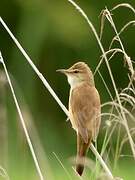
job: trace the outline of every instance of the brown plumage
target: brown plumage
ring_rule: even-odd
[[[76,166],[76,170],[80,176],[81,175],[82,175],[84,167],[85,159],[84,159],[89,147],[92,140],[94,140],[95,141],[99,131],[100,123],[100,116],[101,112],[100,107],[100,99],[97,89],[96,91],[93,75],[88,65],[83,62],[79,62],[75,64],[70,68],[66,70],[60,70],[58,71],[62,72],[67,75],[68,79],[68,81],[71,87],[70,91],[69,104],[69,115],[72,126],[76,131],[77,133],[77,153]]]

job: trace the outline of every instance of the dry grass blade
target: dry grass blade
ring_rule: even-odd
[[[69,178],[71,180],[72,180],[72,178],[68,171],[67,170],[64,166],[60,159],[59,158],[56,154],[57,153],[53,152],[54,155],[56,159],[57,159],[61,166],[62,167]]]
[[[3,63],[3,60],[1,52],[0,53],[0,63]]]
[[[118,154],[120,154],[124,145],[128,140],[127,134],[126,134],[123,139],[120,146],[119,151],[120,153]],[[135,128],[131,128],[133,129],[130,129],[130,132],[133,137],[135,134]],[[132,155],[132,157],[133,157],[133,156]]]
[[[133,106],[133,104],[131,100],[126,98],[127,97],[120,97],[122,103],[123,103],[127,102],[128,103],[132,106]]]
[[[125,51],[124,47],[121,40],[119,36],[119,34],[117,30],[112,17],[110,12],[107,8],[103,11],[105,11],[105,15],[108,20],[113,28],[116,34],[116,36],[119,42],[124,55],[124,57],[126,61],[130,72],[131,72],[131,76],[134,76],[134,71],[131,59],[127,54]]]
[[[134,89],[135,92],[135,89],[133,83],[135,79],[135,72],[134,75],[131,77],[132,76],[128,75],[129,82],[127,88],[128,88],[132,87],[130,88]]]
[[[92,143],[90,147],[92,151],[95,155],[95,151],[96,152],[96,156],[100,163],[102,163],[102,165],[105,171],[112,180],[113,178],[113,177],[110,171],[110,169],[108,172],[108,167],[101,157],[99,153],[97,152],[95,147],[93,145]],[[93,147],[92,148],[92,146],[93,146]]]
[[[132,96],[125,93],[120,93],[120,96],[123,96],[127,99],[125,100],[129,100],[131,105],[134,106],[135,104],[135,98]]]
[[[135,95],[135,93],[134,89],[130,88],[132,87],[128,87],[124,89],[123,89],[121,93],[126,92],[126,91],[129,92],[129,91]]]
[[[100,30],[100,41],[102,38],[104,28],[105,20],[106,19],[104,14],[104,10],[102,10],[99,16],[100,18],[101,16],[101,21],[100,25],[101,23]]]
[[[133,21],[135,20],[131,21],[124,25],[121,29],[118,34],[119,35],[121,35],[121,33],[125,31],[130,25],[135,25],[135,21]],[[115,40],[116,41],[117,40],[118,42],[117,35],[115,36],[114,36],[110,44],[109,48],[110,50],[112,46]]]
[[[130,113],[132,112],[130,112],[123,106],[121,107],[118,103],[114,102],[107,102],[103,104],[102,103],[102,107],[104,107],[110,105],[108,106],[116,105],[114,106],[120,109],[122,108],[125,115],[128,115],[130,119],[134,122],[135,122],[134,116]],[[121,116],[120,118],[121,122],[120,123],[124,125],[125,129],[127,125],[127,121],[125,124],[125,121],[121,121],[123,120]],[[130,133],[130,130],[129,131]],[[133,145],[134,147],[134,144]]]
[[[112,117],[116,119],[121,120],[118,118],[120,117],[116,115],[112,113],[113,114],[109,113],[103,113],[102,112],[101,117],[104,116],[102,117],[110,116],[112,119]],[[111,121],[111,120],[110,119],[110,121]]]
[[[98,73],[103,82],[104,85],[112,101],[113,101],[113,97],[110,90],[109,89],[102,75],[98,69]]]
[[[38,160],[35,153],[32,142],[31,141],[27,128],[25,124],[25,123],[20,107],[18,103],[18,101],[16,97],[15,92],[12,85],[8,72],[6,66],[4,62],[4,60],[0,51],[0,59],[4,69],[9,85],[14,101],[14,102],[16,106],[17,111],[19,116],[22,127],[24,131],[25,136],[31,152],[35,165],[37,172],[40,178],[40,180],[44,180],[44,178],[41,171]]]
[[[40,163],[40,168],[42,169],[42,173],[44,177],[46,177],[46,175],[48,180],[50,179],[51,180],[55,180],[54,176],[53,175],[52,170],[49,163],[47,155],[43,146],[37,130],[37,128],[33,120],[32,114],[30,112],[28,107],[27,106],[26,102],[23,103],[19,105],[22,107],[22,111],[24,116],[24,120],[25,118],[26,120],[25,122],[30,135],[31,139],[32,140],[34,149],[37,156],[37,158]],[[17,89],[17,85],[18,84],[12,83],[15,84],[16,89]],[[24,99],[23,96],[22,98]],[[21,90],[20,91],[21,93]]]
[[[114,53],[110,56],[112,57],[109,57],[108,61],[110,61],[113,57],[115,54],[119,52],[119,53],[123,53],[123,51],[122,50],[118,48],[113,48],[115,49],[111,49],[105,52],[106,57],[108,54]],[[103,54],[101,57],[101,59],[96,67],[95,71],[94,72],[94,76],[96,74],[103,62],[104,58]]]
[[[15,43],[16,45],[19,49],[23,55],[26,59],[29,64],[30,64],[32,68],[38,76],[44,85],[48,90],[53,97],[65,113],[68,117],[68,111],[61,101],[60,100],[56,94],[47,81],[44,77],[39,71],[28,55],[25,51],[21,45],[10,30],[6,24],[0,16],[0,21],[3,26],[6,30],[12,39]]]
[[[111,129],[109,127],[107,128],[104,140],[102,147],[101,153],[102,157],[104,153],[105,152],[108,145],[110,141],[113,134],[114,133],[117,126],[120,121],[116,121],[118,122],[115,122]]]
[[[121,7],[125,7],[130,9],[133,13],[135,13],[135,9],[128,3],[123,3],[119,4],[112,8],[111,11],[113,11]]]
[[[111,49],[105,52],[106,54],[107,55],[111,53],[117,52],[116,53],[118,52],[123,53],[123,51],[119,48],[114,48],[112,49]],[[102,57],[103,57],[103,56],[102,55]]]

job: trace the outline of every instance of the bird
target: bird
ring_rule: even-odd
[[[96,141],[98,135],[101,122],[101,107],[100,96],[95,86],[95,84],[93,74],[91,70],[88,65],[84,62],[77,62],[67,69],[58,69],[57,72],[61,72],[67,76],[68,83],[70,84],[69,103],[69,118],[71,122],[72,126],[72,128],[76,131],[77,137],[77,150],[76,165],[76,169],[77,173],[81,176],[83,173],[85,162],[85,157],[90,146],[92,142],[92,141]]]

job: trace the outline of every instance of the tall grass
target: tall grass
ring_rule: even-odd
[[[101,51],[101,58],[98,65],[95,69],[94,76],[98,73],[109,95],[111,100],[102,104],[102,110],[108,109],[108,111],[100,115],[104,121],[103,123],[105,132],[102,146],[100,155],[97,150],[92,143],[91,149],[94,153],[97,159],[93,173],[95,179],[102,179],[106,178],[111,179],[115,179],[111,171],[108,167],[111,167],[111,169],[116,169],[119,158],[129,156],[135,160],[135,146],[133,138],[135,135],[135,127],[130,128],[129,122],[135,123],[133,112],[135,105],[135,91],[134,82],[135,74],[133,64],[133,62],[128,54],[127,54],[122,41],[121,38],[122,33],[131,25],[135,23],[135,21],[125,22],[125,25],[118,31],[114,21],[111,12],[115,13],[115,10],[122,7],[127,8],[135,14],[135,9],[129,4],[125,3],[119,4],[110,10],[106,8],[101,13],[101,28],[99,36],[94,26],[84,11],[72,0],[67,0],[71,5],[77,9],[80,14],[86,21],[90,30],[92,31],[95,37]],[[130,73],[127,74],[129,81],[126,87],[122,90],[118,91],[111,67],[110,62],[118,52],[123,54],[123,61],[126,65]],[[5,23],[1,17],[0,22],[13,40],[28,62],[31,66],[34,71],[38,76],[48,90],[61,108],[65,113],[68,117],[68,111],[46,80],[42,74],[39,71],[23,48]],[[115,34],[110,43],[108,50],[105,50],[101,40],[102,40],[105,24],[106,19],[109,22]],[[115,98],[112,94],[112,92],[109,88],[108,85],[100,71],[100,69],[105,62],[109,75],[112,82],[114,93],[115,91]],[[31,143],[29,137],[27,133],[27,128],[22,124],[32,153],[40,179],[44,179],[36,156],[34,148],[30,145]],[[1,55],[1,62],[3,65],[11,88],[15,103],[16,103],[18,112],[22,121],[22,115],[20,111],[19,105],[17,102],[15,94],[5,64]],[[123,150],[124,146],[128,141],[131,151],[130,155],[123,154]],[[55,156],[66,173],[70,180],[72,179],[70,175],[62,163],[56,153]],[[114,134],[117,136],[116,141],[115,149],[112,150],[111,146],[112,138]],[[119,48],[115,46],[114,48],[116,40],[119,44]],[[110,157],[114,156],[113,157],[113,161]],[[103,169],[99,166],[102,165]],[[104,160],[101,158],[104,157]]]

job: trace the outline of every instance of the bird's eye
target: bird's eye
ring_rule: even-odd
[[[75,69],[74,73],[78,73],[80,71],[76,70]]]

